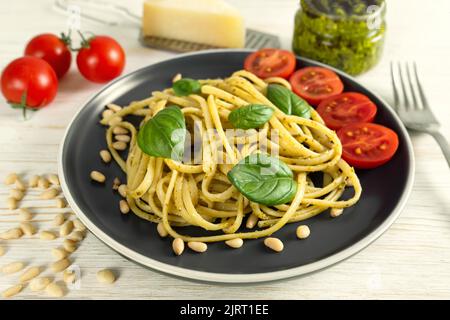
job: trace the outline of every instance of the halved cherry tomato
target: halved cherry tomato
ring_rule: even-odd
[[[307,67],[298,70],[290,77],[290,81],[293,91],[313,106],[317,106],[322,101],[343,92],[344,86],[342,82],[336,73],[328,69],[320,67]]]
[[[343,147],[342,157],[351,165],[357,168],[364,169],[368,169],[378,167],[389,161],[394,155],[398,148],[399,142],[397,134],[392,130],[381,125],[370,123],[359,123],[346,126],[340,129],[337,133]]]
[[[264,48],[251,54],[245,59],[244,68],[248,71],[263,79],[271,77],[278,77],[287,78],[294,72],[296,65],[296,57],[292,52],[284,50],[268,48]]]
[[[321,102],[318,107],[317,111],[330,129],[337,130],[349,124],[365,122],[373,122],[374,119],[377,112],[377,107],[369,98],[362,94],[354,92],[347,92],[327,99]]]

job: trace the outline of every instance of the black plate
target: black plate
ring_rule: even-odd
[[[399,149],[393,159],[381,168],[358,172],[363,188],[362,198],[354,207],[345,210],[345,215],[332,220],[326,212],[307,221],[312,235],[305,241],[296,240],[295,230],[299,223],[287,225],[274,235],[284,241],[285,250],[277,254],[268,251],[262,239],[246,241],[241,249],[231,250],[223,243],[210,244],[206,253],[198,254],[188,250],[178,257],[173,254],[171,248],[171,238],[161,239],[156,232],[156,226],[131,214],[125,216],[120,213],[118,207],[120,196],[111,189],[112,179],[117,176],[125,181],[124,175],[116,164],[103,165],[99,157],[99,150],[106,148],[105,129],[98,123],[100,114],[106,104],[111,102],[122,105],[148,97],[153,90],[160,90],[170,86],[172,77],[179,72],[186,77],[202,79],[228,76],[243,67],[243,62],[249,51],[213,50],[180,56],[140,69],[116,80],[108,85],[86,103],[74,118],[67,130],[61,147],[59,161],[59,172],[64,193],[69,203],[79,217],[96,236],[123,255],[143,265],[174,275],[199,280],[222,282],[257,282],[291,277],[320,269],[342,260],[359,251],[379,236],[391,225],[402,209],[412,186],[413,174],[413,154],[410,140],[405,129],[398,118],[383,100],[348,76],[338,71],[345,85],[345,90],[362,92],[375,102],[378,107],[376,122],[391,128],[398,133],[400,141]],[[107,177],[106,187],[90,182],[89,173],[93,170],[101,170]],[[324,65],[305,59],[298,58],[298,66]]]

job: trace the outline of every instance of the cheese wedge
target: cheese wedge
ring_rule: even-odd
[[[245,31],[243,18],[235,8],[222,0],[145,0],[144,5],[142,27],[143,36],[153,36],[199,43],[217,47],[234,48],[240,48],[244,47],[245,41]]]

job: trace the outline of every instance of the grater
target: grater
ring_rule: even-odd
[[[54,8],[60,12],[68,14],[74,13],[78,15],[82,18],[106,25],[132,27],[140,30],[141,17],[131,12],[125,7],[120,5],[112,4],[103,0],[55,0],[54,4]],[[149,36],[143,36],[141,32],[138,39],[143,46],[159,49],[182,53],[210,49],[221,48],[208,45],[180,40]],[[280,42],[278,36],[251,29],[246,29],[246,33],[245,48],[252,49],[260,49],[265,47],[276,48],[280,48]],[[99,16],[98,12],[107,13],[106,17]]]

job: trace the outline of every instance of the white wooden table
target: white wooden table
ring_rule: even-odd
[[[198,283],[177,279],[145,269],[121,257],[90,234],[73,256],[75,264],[82,269],[81,289],[67,292],[66,298],[147,299],[209,299],[254,298],[258,299],[401,298],[450,298],[450,172],[439,148],[431,137],[419,134],[412,135],[416,157],[416,178],[412,194],[402,215],[382,237],[362,252],[339,264],[317,273],[296,279],[253,286],[227,286]],[[450,28],[450,2],[446,0],[423,1],[397,0],[388,2],[388,36],[383,60],[374,70],[360,77],[360,81],[392,102],[388,63],[393,60],[417,61],[431,105],[443,124],[442,132],[450,138],[450,106],[449,97],[450,69],[448,32]],[[70,72],[61,82],[57,98],[50,106],[34,114],[31,120],[23,121],[20,113],[10,109],[4,100],[0,100],[0,180],[11,170],[26,175],[56,172],[56,154],[64,129],[73,115],[86,99],[99,90],[101,86],[84,81],[73,65]],[[21,55],[26,41],[37,33],[48,32],[58,33],[66,29],[66,16],[53,12],[51,0],[0,1],[0,69],[4,67],[9,61]],[[249,27],[279,34],[284,48],[290,48],[293,25],[293,16],[298,6],[298,0],[232,0],[245,16]],[[113,35],[125,48],[127,55],[126,73],[174,55],[141,47],[137,40],[137,30],[130,28],[116,28],[83,21],[82,28],[96,33]],[[56,245],[33,239],[0,242],[7,252],[0,260],[0,266],[13,261],[23,261],[30,265],[47,266],[51,260],[50,249]],[[114,286],[99,285],[95,278],[96,271],[103,267],[113,268],[120,276]],[[4,222],[13,219],[3,208],[0,214],[0,231],[16,226],[17,222]],[[17,282],[18,275],[7,276],[0,274],[0,291]],[[16,298],[45,298],[45,295],[36,295],[27,288]],[[3,184],[0,188],[0,207],[4,207],[8,189]],[[140,12],[141,0],[126,1],[134,11]],[[35,219],[44,220],[52,216],[49,210],[41,210]],[[39,222],[39,228],[49,228],[49,222]]]

